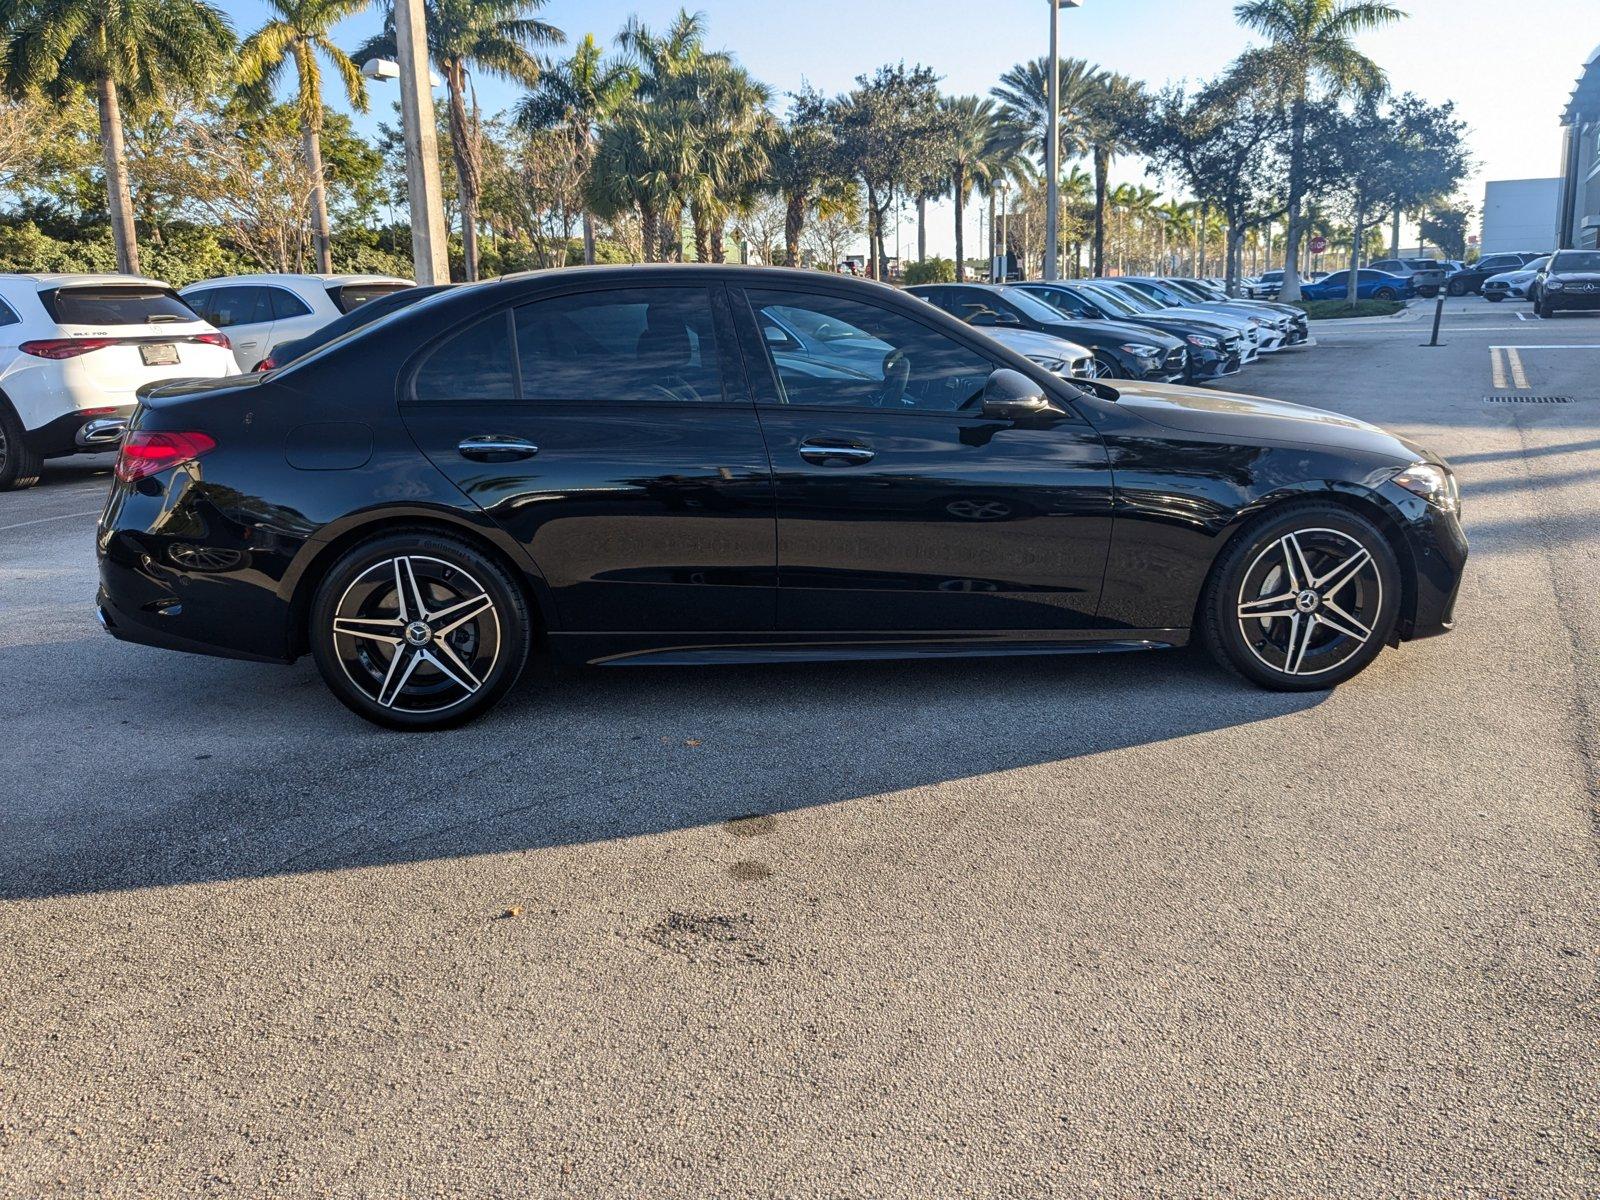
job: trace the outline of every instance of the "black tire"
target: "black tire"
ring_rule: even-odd
[[[1115,357],[1108,354],[1104,355],[1096,353],[1095,357],[1100,365],[1101,371],[1100,379],[1125,379],[1130,377],[1128,372],[1123,369]]]
[[[1430,286],[1428,287],[1420,288],[1419,292],[1422,297],[1430,299],[1435,298],[1440,290],[1436,287]]]
[[[1492,294],[1488,293],[1484,293],[1484,298],[1491,303],[1500,303],[1506,298],[1504,294],[1498,293]]]
[[[1552,305],[1548,300],[1542,299],[1536,305],[1537,315],[1542,319],[1552,319],[1556,311]]]
[[[42,457],[25,444],[23,426],[9,402],[0,397],[0,491],[25,489],[38,483],[42,469]]]
[[[1386,287],[1377,289],[1374,293],[1374,299],[1381,301],[1393,301],[1397,299],[1397,294],[1393,289]]]
[[[1446,291],[1449,296],[1456,297],[1460,297],[1466,295],[1468,291],[1467,286],[1464,281],[1450,281],[1446,286]]]
[[[376,724],[400,730],[434,730],[460,725],[491,708],[515,685],[526,663],[533,634],[527,602],[516,582],[498,562],[465,541],[434,532],[414,531],[381,535],[343,554],[319,584],[310,612],[308,638],[317,665],[330,690],[351,710]],[[469,611],[452,625],[452,607]],[[412,603],[401,604],[402,586]],[[348,623],[336,633],[334,620]],[[488,601],[474,610],[473,600]]]
[[[1196,615],[1201,640],[1218,663],[1266,689],[1288,691],[1326,690],[1347,681],[1369,665],[1392,636],[1401,598],[1400,572],[1394,551],[1375,524],[1344,506],[1309,500],[1273,510],[1236,535],[1213,565]],[[1300,569],[1291,576],[1286,538],[1293,534]],[[1302,573],[1312,577],[1310,588],[1300,587]],[[1307,591],[1320,594],[1315,602],[1303,599]],[[1340,576],[1339,565],[1357,564]],[[1355,630],[1369,630],[1364,640]],[[1261,615],[1240,612],[1250,607]]]

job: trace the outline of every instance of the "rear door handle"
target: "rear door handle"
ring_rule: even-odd
[[[843,466],[864,464],[875,458],[875,449],[860,443],[819,439],[809,439],[800,443],[799,454],[803,460],[816,465],[836,465]]]
[[[461,439],[457,449],[463,457],[484,462],[508,462],[530,458],[538,453],[538,446],[524,438],[502,435],[477,435]]]

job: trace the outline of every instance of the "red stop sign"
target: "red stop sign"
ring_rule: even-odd
[[[1325,237],[1321,235],[1316,235],[1311,238],[1310,243],[1310,249],[1313,254],[1321,254],[1327,249],[1327,241]]]

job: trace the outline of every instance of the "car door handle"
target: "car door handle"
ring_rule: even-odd
[[[875,457],[876,451],[870,447],[859,443],[818,439],[809,439],[800,443],[799,452],[801,459],[816,465],[857,465],[869,462]]]
[[[477,435],[461,439],[457,449],[463,457],[484,462],[508,462],[530,458],[538,453],[538,446],[524,438],[501,435]]]

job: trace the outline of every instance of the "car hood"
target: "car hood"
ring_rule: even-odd
[[[1224,436],[1241,440],[1297,444],[1364,452],[1393,459],[1402,464],[1422,458],[1437,458],[1376,425],[1326,410],[1241,394],[1198,389],[1175,385],[1117,381],[1118,404],[1154,424],[1181,431]]]
[[[1538,273],[1524,269],[1497,273],[1488,277],[1484,283],[1499,281],[1509,283],[1518,283],[1530,280]]]
[[[981,332],[1016,352],[1024,355],[1057,357],[1070,360],[1092,355],[1092,351],[1076,341],[1046,333],[1003,327],[981,327]]]

